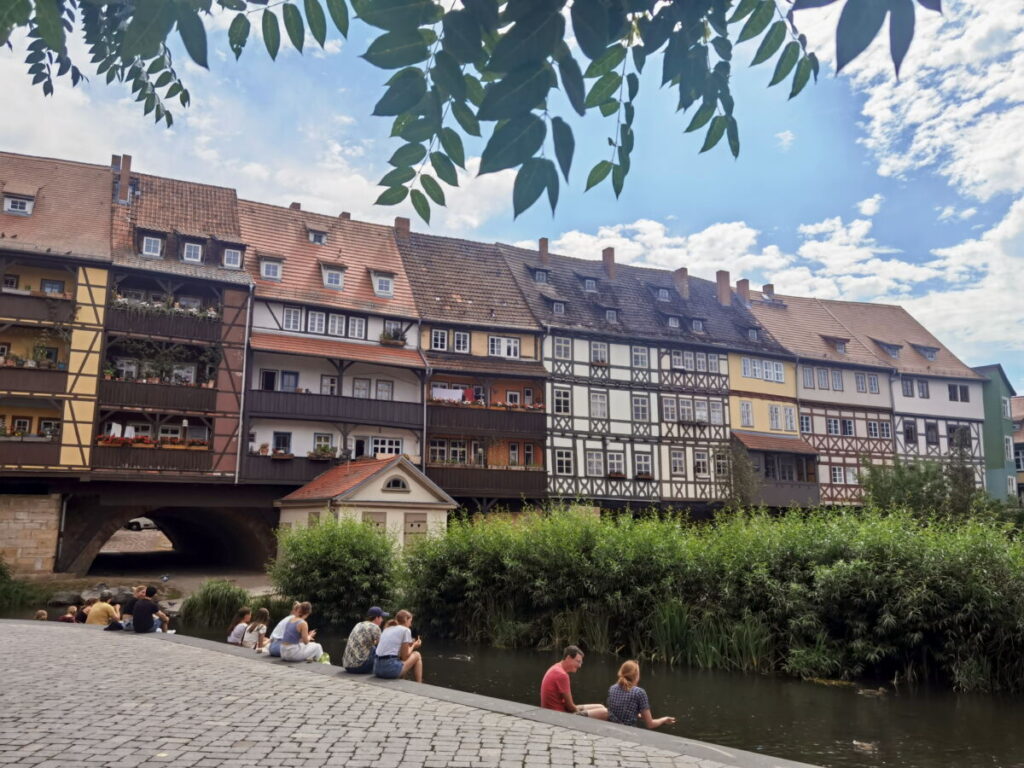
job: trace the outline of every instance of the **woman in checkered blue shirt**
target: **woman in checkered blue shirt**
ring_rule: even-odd
[[[665,724],[672,724],[676,722],[675,717],[652,718],[647,692],[638,685],[640,674],[638,662],[630,660],[623,663],[619,669],[617,682],[610,687],[607,700],[608,720],[625,725],[638,726],[638,719],[649,729],[657,728]]]

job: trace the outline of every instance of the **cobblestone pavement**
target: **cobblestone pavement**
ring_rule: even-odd
[[[0,663],[0,764],[49,768],[90,765],[120,768],[151,766],[246,768],[259,764],[275,767],[422,768],[462,767],[515,768],[590,766],[597,768],[796,768],[797,763],[544,711],[533,707],[402,681],[354,680],[335,666],[271,662],[244,650],[197,639],[105,632],[88,627],[39,622],[0,621],[0,643],[8,649]]]
[[[115,532],[102,548],[100,553],[165,551],[169,552],[173,550],[173,544],[161,531],[152,529],[133,531],[122,529]]]

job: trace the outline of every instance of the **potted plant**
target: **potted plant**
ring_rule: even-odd
[[[187,450],[188,448],[187,441],[183,441],[179,438],[175,437],[165,437],[160,439],[159,448],[173,450]]]
[[[104,367],[103,371],[103,375],[105,380],[113,380],[116,374],[116,370],[113,366],[108,364]]]
[[[156,445],[150,437],[146,435],[137,435],[132,438],[132,448],[151,449],[155,449]]]
[[[260,444],[258,451],[259,455],[263,456],[267,456],[269,452],[269,443],[264,443]]]
[[[636,474],[636,479],[642,481],[651,481],[654,479],[652,473],[646,472],[640,472]]]
[[[189,450],[193,450],[204,451],[208,449],[208,444],[207,440],[195,438],[187,440],[187,446]]]
[[[290,459],[294,458],[293,454],[284,452],[284,451],[276,448],[271,455],[271,460],[283,460]]]
[[[333,446],[321,445],[306,453],[308,459],[318,461],[326,461],[334,459],[336,456],[337,449]]]
[[[626,477],[624,472],[619,472],[615,471],[615,472],[610,471],[606,474],[608,479],[613,479],[617,480],[624,479]]]
[[[406,334],[400,330],[385,330],[379,335],[379,340],[382,345],[400,347],[406,344]]]

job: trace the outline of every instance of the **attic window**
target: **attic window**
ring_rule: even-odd
[[[4,212],[11,214],[25,216],[31,215],[34,205],[34,199],[24,197],[4,196]]]
[[[325,245],[327,240],[327,232],[309,229],[308,234],[309,242],[318,245]]]
[[[589,292],[597,292],[597,286],[596,279],[592,278],[585,278],[583,282],[583,287],[584,291]]]
[[[280,281],[282,277],[282,264],[275,260],[263,259],[260,263],[260,274],[263,279],[270,280]]]
[[[701,319],[693,319],[691,322],[691,330],[695,332],[704,332],[704,321]]]
[[[373,289],[376,296],[380,297],[389,298],[393,297],[394,283],[394,278],[392,274],[381,273],[373,272],[372,277]]]
[[[151,236],[143,236],[141,254],[146,257],[155,258],[160,258],[162,253],[163,239],[159,237]]]
[[[234,269],[239,269],[241,266],[242,255],[240,249],[231,248],[227,248],[223,250],[222,264],[225,268]]]
[[[385,484],[383,488],[384,491],[397,492],[408,491],[410,490],[408,485],[404,479],[400,477],[391,477]]]
[[[344,270],[339,268],[331,267],[322,267],[322,278],[324,287],[336,290],[343,290],[344,286]]]
[[[196,243],[185,243],[184,246],[182,256],[183,261],[194,263],[202,263],[202,246]]]
[[[558,301],[552,302],[552,310],[553,314],[558,315],[565,315],[565,306],[564,302]]]
[[[618,323],[618,317],[617,310],[613,309],[607,309],[605,312],[605,318],[608,323]]]
[[[669,290],[666,288],[657,288],[657,300],[665,302],[669,301],[670,297]]]
[[[759,332],[757,328],[748,328],[747,334],[748,340],[755,342],[759,340]]]
[[[900,353],[900,346],[898,345],[889,344],[882,342],[877,342],[884,352],[894,359],[899,359]]]
[[[677,329],[680,328],[680,318],[676,316],[669,316],[667,320],[668,327]]]
[[[916,350],[929,361],[935,361],[937,356],[938,348],[919,345],[914,345]]]
[[[847,350],[846,341],[836,340],[834,343],[834,348],[838,354],[846,354]]]
[[[545,270],[534,270],[534,279],[536,283],[540,284],[544,284],[548,283],[548,272]]]

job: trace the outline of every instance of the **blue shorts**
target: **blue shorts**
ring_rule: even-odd
[[[281,640],[273,639],[270,644],[268,652],[270,656],[275,657],[280,657],[281,653]]]
[[[370,657],[361,665],[353,667],[345,667],[345,671],[352,674],[369,674],[374,671],[375,661],[375,656],[371,653]]]
[[[380,678],[391,679],[396,679],[400,677],[404,665],[401,659],[396,656],[391,657],[377,658],[374,665],[373,671],[374,675]]]

